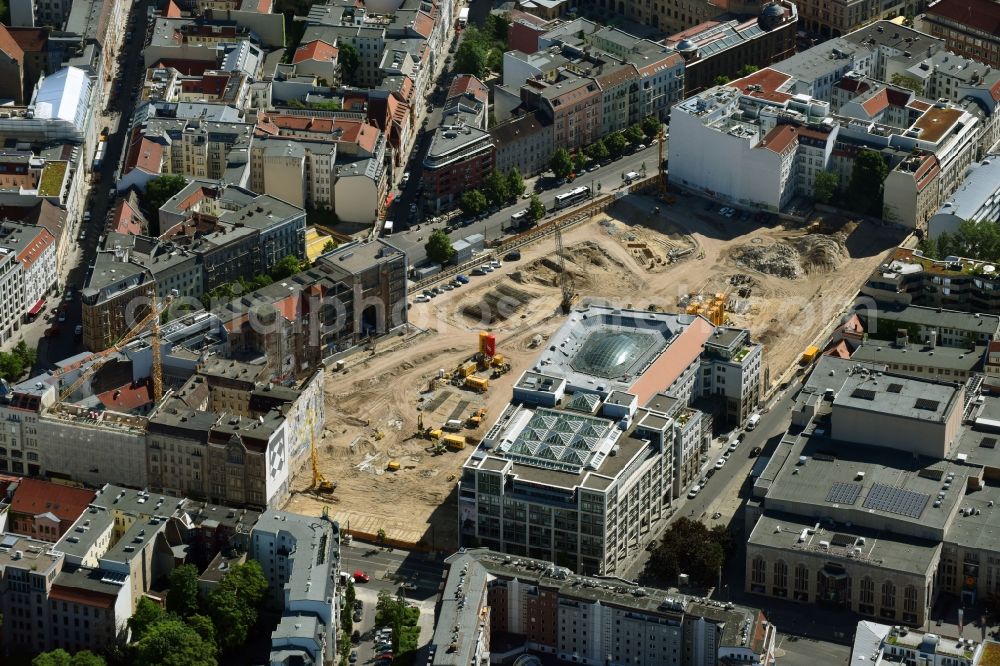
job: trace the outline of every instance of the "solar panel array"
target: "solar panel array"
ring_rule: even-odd
[[[832,485],[826,497],[827,502],[839,504],[854,504],[858,497],[862,488],[862,484],[854,483],[835,482]]]
[[[933,411],[937,411],[940,405],[940,401],[931,400],[922,398],[918,398],[915,403],[915,408],[920,410]]]
[[[863,504],[865,508],[901,515],[913,518],[919,518],[930,498],[930,495],[904,490],[887,484],[875,483],[868,493]]]
[[[870,400],[874,400],[876,396],[876,392],[870,389],[857,388],[851,393],[852,397],[861,399]]]

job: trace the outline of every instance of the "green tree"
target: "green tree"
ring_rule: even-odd
[[[354,583],[348,582],[347,586],[345,590],[345,600],[348,606],[349,606],[353,609],[354,605],[356,601],[356,591]]]
[[[650,560],[651,568],[668,581],[676,581],[678,574],[687,573],[693,582],[700,585],[711,585],[716,582],[719,569],[725,562],[726,547],[731,547],[731,539],[727,531],[709,530],[703,523],[682,517],[671,525],[653,551]]]
[[[202,639],[206,644],[212,647],[215,654],[218,651],[215,627],[212,621],[208,616],[201,614],[194,614],[187,617],[186,622]]]
[[[470,74],[480,79],[484,78],[488,64],[489,50],[480,41],[466,37],[462,41],[454,56],[454,71],[458,74]]]
[[[611,156],[615,158],[619,157],[624,153],[628,146],[628,143],[624,136],[619,132],[614,132],[605,137],[604,142]]]
[[[641,128],[645,136],[650,140],[657,137],[662,127],[661,121],[656,116],[648,116],[641,121]]]
[[[883,189],[883,183],[888,174],[889,169],[885,159],[880,153],[869,149],[862,149],[856,157],[853,166],[851,180],[848,187],[847,198],[849,205],[856,211],[873,215],[880,216],[882,211]]]
[[[713,83],[715,86],[719,86],[727,84],[732,80],[728,76],[720,75],[715,77]]]
[[[336,249],[337,245],[331,238],[324,245],[322,249],[322,253],[326,253],[331,252]]]
[[[136,609],[132,616],[128,621],[127,625],[133,641],[140,640],[151,626],[161,621],[165,618],[165,613],[161,607],[147,597],[143,596],[139,600],[136,605]]]
[[[494,41],[506,44],[510,22],[509,14],[505,13],[490,13],[486,19],[483,32],[488,34]]]
[[[486,197],[479,189],[466,190],[460,197],[459,202],[459,208],[466,216],[475,216],[485,210],[488,204]]]
[[[451,261],[455,255],[455,251],[451,239],[445,231],[441,229],[436,229],[430,236],[425,245],[426,256],[433,262],[445,264]]]
[[[360,64],[360,55],[356,47],[352,44],[348,42],[341,42],[338,46],[338,62],[342,81],[346,84],[354,84],[356,72]]]
[[[506,175],[508,193],[509,197],[514,198],[521,196],[525,190],[525,184],[522,176],[520,172],[516,167],[512,167]]]
[[[151,180],[146,184],[146,188],[144,196],[144,202],[148,213],[155,217],[156,213],[163,204],[186,186],[187,182],[186,178],[178,174],[164,174]]]
[[[534,222],[536,222],[544,217],[546,212],[544,204],[538,195],[533,195],[531,198],[528,209],[528,217]]]
[[[32,659],[31,666],[70,666],[71,658],[71,654],[60,648],[49,652],[40,653]]]
[[[557,178],[565,178],[573,171],[573,162],[571,156],[564,148],[560,147],[554,153],[550,161],[550,167]]]
[[[834,171],[823,170],[817,173],[815,177],[814,188],[814,197],[817,202],[827,204],[831,201],[839,185],[839,174]]]
[[[353,619],[352,615],[353,611],[353,607],[345,604],[345,605],[341,610],[341,615],[340,620],[341,628],[346,634],[350,635],[353,630]]]
[[[918,94],[923,94],[924,90],[924,82],[914,77],[906,75],[898,71],[891,76],[891,83],[899,87],[908,89]]]
[[[756,65],[746,64],[737,72],[737,76],[740,78],[748,76],[758,71],[760,69]]]
[[[588,159],[582,150],[579,150],[572,155],[573,167],[574,172],[578,173],[582,171],[586,166]]]
[[[645,135],[640,124],[635,124],[625,129],[622,133],[627,142],[634,145],[642,142],[645,136]]]
[[[199,605],[198,592],[198,569],[189,563],[175,568],[171,573],[169,581],[169,587],[166,599],[166,610],[183,618],[197,613]]]
[[[192,627],[177,619],[165,619],[149,627],[146,634],[142,639],[130,646],[130,650],[133,663],[145,666],[217,666],[214,646],[207,643]]]
[[[498,205],[507,201],[510,197],[508,189],[508,182],[505,176],[495,168],[484,180],[481,187],[482,191],[490,205]]]
[[[278,281],[284,279],[302,271],[304,267],[299,259],[293,255],[287,255],[276,264],[270,271],[270,276],[274,281]]]
[[[380,546],[384,547],[386,543],[387,535],[384,529],[380,528],[377,532],[377,542]]]
[[[599,139],[585,149],[588,156],[592,159],[599,162],[606,160],[609,156],[609,152],[603,140]]]
[[[220,585],[209,594],[207,602],[208,612],[214,626],[218,648],[227,650],[240,646],[246,641],[250,628],[256,620],[256,609],[244,606],[232,589],[225,588]]]

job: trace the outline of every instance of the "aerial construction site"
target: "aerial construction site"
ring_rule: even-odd
[[[412,304],[408,332],[346,359],[342,369],[329,369],[326,385],[327,421],[323,438],[316,442],[316,475],[307,467],[296,477],[287,509],[317,516],[324,507],[353,533],[375,539],[381,531],[389,542],[445,550],[457,546],[457,482],[464,462],[492,421],[510,400],[512,384],[534,361],[545,341],[564,320],[565,284],[572,285],[571,301],[599,300],[622,306],[701,314],[713,322],[750,328],[753,338],[763,343],[770,379],[773,384],[853,298],[862,282],[902,236],[901,231],[839,218],[818,219],[807,225],[761,225],[760,221],[729,219],[702,208],[703,200],[683,197],[657,211],[654,200],[632,195],[595,217],[563,230],[560,240],[565,251],[561,256],[551,235],[522,249],[522,258],[424,303]],[[334,490],[318,488],[319,480],[337,484]]]

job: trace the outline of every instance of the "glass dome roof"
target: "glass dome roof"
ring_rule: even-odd
[[[617,378],[627,373],[636,360],[649,348],[648,336],[636,333],[617,331],[600,331],[590,335],[571,364],[579,372],[607,378]]]

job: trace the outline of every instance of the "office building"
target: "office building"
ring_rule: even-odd
[[[937,0],[927,5],[923,13],[915,18],[914,23],[916,29],[943,40],[947,49],[952,52],[978,61],[996,68],[1000,67],[1000,9],[995,2],[987,0]]]
[[[900,663],[920,663],[929,666],[986,666],[1000,654],[1000,644],[990,640],[980,643],[970,638],[949,638],[936,633],[914,630],[905,626],[892,626],[862,619],[855,633],[851,663],[871,662],[876,666],[887,666]]]

